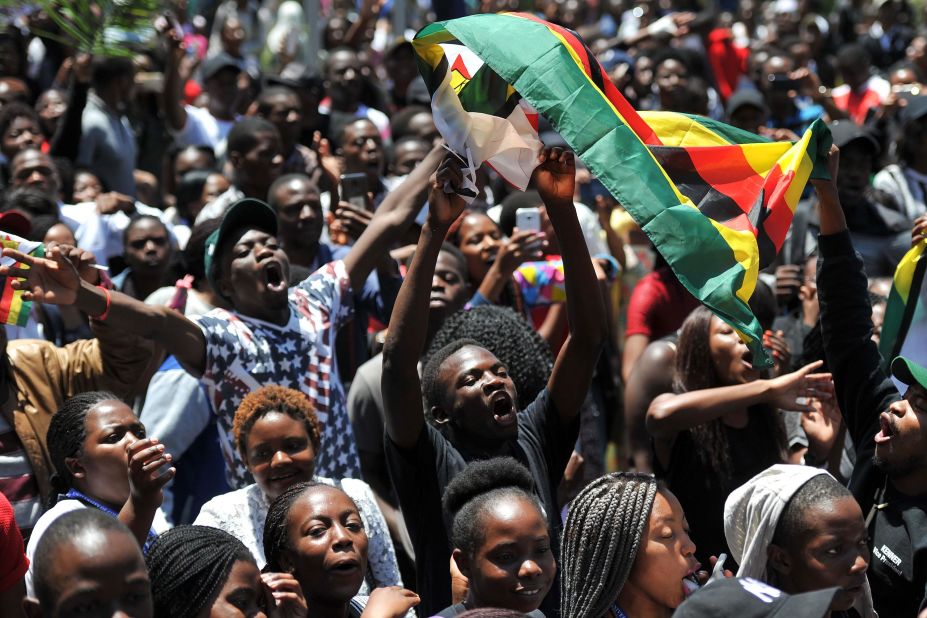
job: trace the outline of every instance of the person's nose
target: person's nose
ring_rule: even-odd
[[[341,548],[351,547],[353,544],[353,534],[345,526],[340,523],[334,523],[332,530],[332,534],[334,542],[334,547]]]
[[[308,205],[306,205],[301,208],[299,215],[300,221],[311,221],[316,218],[316,214],[313,208]]]
[[[869,559],[869,553],[867,545],[861,545],[856,558],[850,570],[851,574],[856,574],[864,572],[868,569]]]
[[[908,403],[904,400],[899,400],[890,404],[889,409],[890,413],[894,415],[899,418],[904,417],[907,412]]]
[[[29,185],[38,185],[44,182],[45,178],[39,171],[35,171],[28,175],[26,182]]]
[[[682,554],[687,557],[694,556],[696,549],[696,545],[691,539],[688,533],[683,533],[683,541],[681,549]]]
[[[281,449],[276,451],[273,455],[271,459],[271,466],[277,466],[289,464],[292,460],[289,456],[284,450]]]
[[[286,123],[293,124],[301,122],[301,112],[295,109],[289,111],[286,117]]]
[[[483,386],[485,393],[490,394],[505,387],[505,381],[501,376],[494,371],[488,371],[484,374],[485,376]]]
[[[533,560],[528,559],[521,563],[518,576],[525,579],[539,577],[543,572],[540,566]]]
[[[344,81],[352,81],[358,79],[359,75],[358,71],[352,68],[348,68],[344,73]]]
[[[434,275],[432,280],[431,291],[442,290],[445,288],[444,280],[440,277],[438,275]]]

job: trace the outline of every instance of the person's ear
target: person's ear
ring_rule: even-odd
[[[233,167],[237,167],[241,161],[241,154],[237,151],[228,151],[228,158]]]
[[[440,406],[433,406],[431,409],[431,413],[432,417],[437,425],[443,425],[447,424],[450,420],[449,416],[444,408]]]
[[[65,465],[72,478],[79,479],[85,478],[86,474],[85,468],[84,468],[78,457],[67,457],[65,460]]]
[[[41,606],[38,600],[35,598],[26,596],[22,600],[22,608],[25,615],[29,618],[42,618],[43,615]]]
[[[781,575],[788,575],[791,570],[791,562],[787,551],[783,548],[774,544],[770,544],[767,549],[767,559],[769,567]]]
[[[471,566],[469,558],[466,553],[459,549],[454,549],[452,553],[452,564],[456,566],[458,571],[469,580],[471,571]]]

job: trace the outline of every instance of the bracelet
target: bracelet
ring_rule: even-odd
[[[103,285],[95,286],[102,290],[105,296],[106,303],[104,312],[98,316],[91,316],[91,319],[102,322],[106,320],[110,311],[111,305],[111,294],[109,289]]]

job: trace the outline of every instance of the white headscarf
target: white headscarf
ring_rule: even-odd
[[[725,503],[724,514],[725,537],[731,553],[740,566],[736,577],[749,577],[770,583],[767,571],[768,549],[784,509],[794,494],[811,479],[822,474],[830,475],[825,469],[802,465],[776,464],[761,472],[729,495]],[[867,580],[863,587],[863,593],[853,606],[865,618],[878,618],[872,603],[871,591]]]
[[[740,566],[737,575],[766,581],[767,549],[771,543],[779,520],[789,500],[808,481],[821,474],[828,474],[825,470],[811,466],[776,464],[761,472],[729,495],[725,503],[724,516],[724,525],[726,540],[734,558]]]

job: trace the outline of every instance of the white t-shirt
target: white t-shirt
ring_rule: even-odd
[[[50,509],[42,515],[36,523],[27,545],[26,552],[30,562],[30,566],[25,578],[28,595],[34,597],[33,577],[34,559],[37,546],[43,534],[54,521],[67,513],[84,508],[93,508],[76,499],[61,499]],[[158,509],[155,514],[152,524],[152,528],[157,534],[161,534],[171,527],[162,511]]]
[[[215,152],[218,159],[224,156],[226,148],[226,139],[235,121],[218,120],[205,108],[186,105],[187,121],[184,128],[174,134],[176,144],[181,147],[201,145],[210,146]]]

